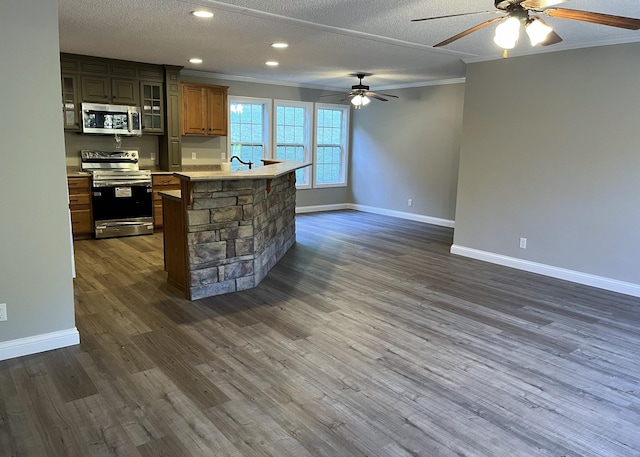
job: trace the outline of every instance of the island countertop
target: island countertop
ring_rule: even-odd
[[[221,171],[185,171],[173,173],[174,175],[182,180],[191,181],[233,180],[256,179],[273,179],[291,172],[311,165],[311,162],[293,161],[279,161],[281,162],[272,163],[247,170],[225,172]]]

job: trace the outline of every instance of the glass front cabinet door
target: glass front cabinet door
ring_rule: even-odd
[[[62,74],[62,102],[63,120],[64,130],[80,130],[78,93],[77,80],[75,75],[68,75]]]
[[[143,126],[143,133],[164,133],[164,121],[163,98],[163,87],[162,83],[156,82],[149,82],[143,81],[141,84],[142,104]]]

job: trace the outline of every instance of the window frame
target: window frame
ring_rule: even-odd
[[[349,140],[350,114],[351,112],[350,105],[340,104],[314,103],[313,138],[313,179],[313,188],[325,188],[348,187]],[[339,145],[341,149],[341,162],[343,173],[341,182],[329,183],[317,183],[318,146],[324,146],[317,143],[318,131],[318,110],[325,109],[339,110],[343,112],[341,131],[341,144]],[[336,146],[334,143],[326,146]]]
[[[272,141],[273,139],[272,152],[272,158],[276,160],[277,152],[277,107],[288,107],[303,108],[305,111],[305,120],[304,133],[305,141],[303,145],[304,149],[304,156],[303,161],[313,163],[312,157],[313,153],[313,136],[312,132],[314,125],[314,103],[301,101],[273,99],[273,106]],[[301,169],[306,178],[306,183],[302,184],[295,182],[298,189],[313,189],[313,165],[310,166]]]
[[[263,139],[262,148],[263,146],[263,159],[267,159],[271,158],[272,150],[271,152],[272,140],[271,134],[272,132],[272,111],[273,103],[272,99],[240,96],[228,96],[228,108],[229,112],[228,121],[227,152],[227,161],[233,156],[232,145],[232,135],[231,131],[232,123],[231,108],[232,104],[258,104],[262,105],[263,117],[262,129]]]

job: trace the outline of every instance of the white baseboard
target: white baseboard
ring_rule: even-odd
[[[2,342],[0,342],[0,360],[4,360],[47,351],[78,344],[80,343],[79,331],[75,327],[71,329],[54,332]]]
[[[572,282],[637,297],[640,297],[640,285],[571,270],[529,261],[457,245],[451,245],[450,253],[505,266]]]
[[[351,209],[348,203],[344,203],[342,204],[337,204],[321,205],[300,207],[296,207],[295,211],[297,214],[306,213],[342,210]]]
[[[453,228],[456,223],[452,220],[443,219],[429,216],[392,210],[356,204],[349,204],[349,209],[366,212],[390,216],[429,224]]]
[[[305,213],[342,210],[347,210],[347,209],[384,215],[425,223],[441,226],[453,228],[455,224],[454,220],[450,220],[410,213],[374,207],[349,203],[344,203],[340,204],[323,205],[300,207],[296,207],[296,214]]]

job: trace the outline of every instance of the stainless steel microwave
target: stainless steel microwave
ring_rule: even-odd
[[[140,107],[133,106],[87,103],[81,103],[82,115],[82,129],[83,133],[99,134],[115,134],[131,136],[142,134],[141,111]]]

